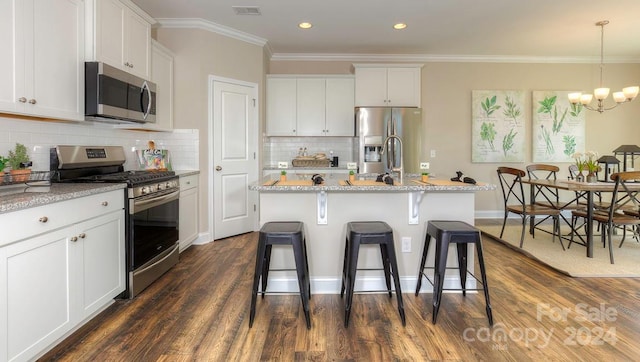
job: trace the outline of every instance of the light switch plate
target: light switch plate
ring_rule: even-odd
[[[278,168],[281,169],[287,169],[288,167],[288,162],[284,161],[286,162],[279,161],[278,164]]]
[[[428,170],[430,167],[430,163],[428,162],[421,162],[420,165],[420,169],[423,170]]]
[[[355,162],[348,162],[347,165],[347,169],[352,170],[358,169],[357,168],[357,163]]]

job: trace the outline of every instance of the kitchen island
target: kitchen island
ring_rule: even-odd
[[[329,179],[320,185],[312,185],[311,180],[292,180],[284,182],[266,179],[251,185],[250,190],[259,192],[260,208],[260,225],[270,221],[285,221],[292,220],[304,222],[308,249],[312,293],[339,293],[347,222],[375,220],[386,221],[393,229],[403,292],[415,291],[416,279],[423,247],[426,221],[442,219],[459,220],[474,224],[475,192],[495,190],[495,185],[480,183],[474,185],[435,179],[423,182],[416,178],[406,177],[403,185],[389,185],[371,180],[357,180],[349,184],[344,180]],[[276,291],[297,291],[297,283],[294,274],[289,272],[270,273],[269,287]],[[384,279],[382,273],[377,271],[359,272],[355,290],[364,289],[384,290]],[[381,268],[379,249],[374,244],[361,247],[358,268]],[[273,248],[272,268],[293,268],[293,257],[289,247]],[[446,275],[445,286],[459,286],[457,271]],[[450,253],[450,265],[455,265],[455,253]],[[429,254],[428,266],[433,264],[433,251]],[[430,285],[424,282],[423,291],[429,291]],[[473,263],[474,259],[470,250],[469,264]]]

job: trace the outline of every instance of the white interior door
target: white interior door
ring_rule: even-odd
[[[213,193],[213,201],[214,239],[219,239],[247,232],[253,231],[257,223],[257,214],[256,210],[257,196],[247,188],[250,183],[257,181],[258,175],[258,163],[257,159],[258,135],[257,85],[212,77],[210,86],[212,99],[212,107],[211,112],[213,116],[212,134],[213,162],[212,167]]]

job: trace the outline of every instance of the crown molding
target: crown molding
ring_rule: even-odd
[[[199,29],[215,33],[239,40],[252,44],[260,46],[264,46],[267,44],[267,40],[248,33],[242,32],[235,29],[202,19],[198,18],[158,18],[156,27],[161,28],[190,28]]]
[[[462,62],[471,63],[475,62],[480,63],[600,63],[600,57],[561,57],[539,56],[518,56],[496,55],[441,55],[419,54],[323,54],[319,53],[315,54],[311,53],[274,53],[271,58],[272,61],[336,61],[359,62],[365,61],[388,62]],[[640,63],[640,58],[628,57],[619,57],[615,58],[609,57],[606,63]]]

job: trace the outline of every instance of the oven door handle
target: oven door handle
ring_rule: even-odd
[[[137,212],[143,211],[168,202],[179,199],[179,190],[166,195],[155,198],[140,201],[134,200],[129,214],[134,214]]]

